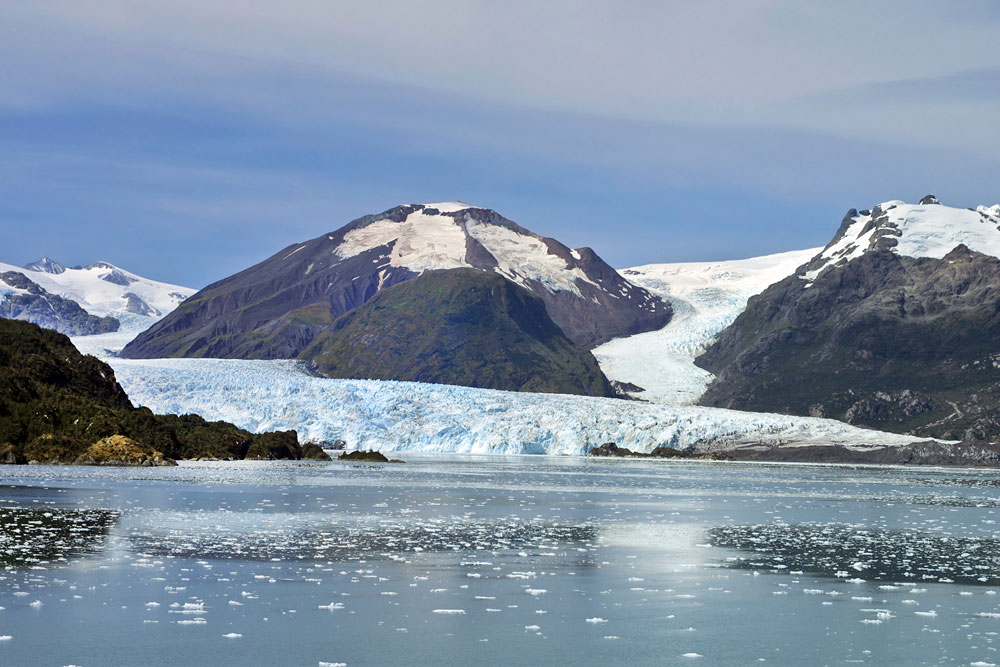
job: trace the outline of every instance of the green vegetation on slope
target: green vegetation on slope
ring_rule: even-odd
[[[591,353],[570,341],[550,319],[541,300],[498,274],[470,269],[428,271],[417,278],[386,289],[363,305],[341,317],[300,354],[324,377],[416,381],[508,390],[607,396],[616,395]]]
[[[136,441],[151,454],[154,450],[172,459],[207,458],[230,459],[257,458],[303,458],[295,431],[253,434],[225,422],[209,422],[196,415],[155,415],[148,408],[134,408],[108,365],[93,357],[82,355],[65,335],[26,322],[0,319],[0,453],[6,461],[27,460],[48,463],[71,463],[98,441],[118,434]]]

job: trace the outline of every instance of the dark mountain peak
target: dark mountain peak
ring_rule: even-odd
[[[919,205],[929,205],[940,204],[940,202],[933,194],[928,194],[919,200]]]

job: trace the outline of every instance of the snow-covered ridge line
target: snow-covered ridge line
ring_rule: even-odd
[[[0,262],[0,273],[11,271],[22,274],[48,292],[76,302],[88,312],[100,316],[138,315],[149,318],[159,318],[171,311],[197,291],[189,288],[151,280],[106,262],[97,262],[84,267],[66,268],[47,258],[29,265],[49,270],[33,270]]]
[[[563,395],[519,393],[419,383],[324,379],[308,376],[296,362],[201,359],[124,360],[107,359],[133,402],[163,413],[197,413],[209,419],[224,419],[252,431],[295,429],[303,440],[328,441],[343,439],[353,447],[452,453],[581,455],[608,440],[645,453],[660,445],[682,448],[693,445],[703,450],[725,449],[742,444],[840,444],[850,447],[895,446],[912,443],[912,437],[865,430],[830,420],[732,411],[713,408],[667,406],[617,400]]]
[[[541,237],[492,224],[485,224],[461,212],[476,208],[460,202],[444,202],[424,205],[418,210],[411,211],[401,223],[388,218],[377,219],[345,234],[343,241],[333,252],[341,260],[353,257],[374,247],[393,244],[388,260],[390,265],[405,268],[418,273],[429,270],[473,267],[467,259],[469,237],[481,245],[498,261],[494,271],[527,289],[527,280],[536,281],[552,292],[567,291],[580,296],[577,280],[599,287],[580,268],[570,266],[566,260],[552,253]]]
[[[974,209],[955,208],[943,205],[929,195],[918,204],[910,204],[897,200],[884,202],[869,211],[862,211],[851,217],[849,225],[842,235],[823,250],[820,256],[822,263],[799,276],[810,283],[821,273],[829,267],[858,258],[876,247],[884,247],[901,256],[917,258],[923,257],[941,259],[962,243],[973,251],[1000,258],[1000,204],[992,206],[981,205]]]
[[[745,308],[749,298],[788,276],[821,251],[820,247],[740,260],[708,262],[652,264],[624,269],[618,271],[633,283],[670,302],[674,315],[670,323],[660,330],[613,340],[592,350],[602,369],[610,379],[637,385],[646,390],[634,395],[653,402],[680,405],[691,404],[697,400],[713,378],[712,374],[696,366],[694,360]]]

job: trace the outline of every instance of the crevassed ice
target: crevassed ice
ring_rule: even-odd
[[[636,395],[651,402],[682,405],[696,402],[713,378],[712,374],[696,366],[694,360],[744,309],[749,298],[792,273],[821,250],[816,248],[740,260],[713,262],[656,264],[621,270],[627,279],[669,302],[673,308],[673,317],[664,329],[613,340],[594,349],[594,354],[604,372],[610,379],[635,384],[646,390]]]
[[[904,445],[912,441],[912,437],[861,429],[831,420],[733,411],[707,407],[671,406],[578,396],[522,393],[420,383],[364,380],[333,380],[308,376],[297,362],[206,359],[135,360],[107,358],[132,401],[161,413],[198,413],[209,419],[222,419],[252,431],[296,429],[303,441],[347,441],[353,447],[414,451],[486,454],[582,454],[608,440],[644,452],[661,445],[683,448],[692,445],[708,450],[749,442],[776,444],[842,444],[853,447]]]

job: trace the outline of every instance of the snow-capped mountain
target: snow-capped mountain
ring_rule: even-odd
[[[197,290],[189,288],[151,280],[103,261],[84,266],[67,268],[44,256],[37,262],[21,267],[0,263],[0,272],[12,271],[22,273],[30,280],[49,292],[74,301],[90,313],[103,316],[115,316],[127,313],[149,317],[161,317],[174,309]]]
[[[744,309],[749,298],[789,275],[816,255],[820,249],[815,248],[741,260],[712,262],[652,264],[619,270],[624,276],[670,303],[674,314],[670,322],[662,329],[613,340],[594,349],[594,354],[605,374],[622,387],[637,386],[625,393],[650,402],[684,405],[696,402],[714,376],[709,372],[695,365],[694,360]]]
[[[974,209],[955,208],[942,205],[933,195],[927,195],[917,205],[895,200],[881,203],[870,210],[857,211],[853,209],[847,213],[835,238],[819,255],[810,262],[801,276],[809,284],[825,270],[859,258],[869,251],[886,250],[905,257],[941,259],[961,244],[971,251],[1000,258],[1000,204],[991,206],[980,205]]]
[[[1000,434],[1000,289],[1000,206],[981,206],[971,209],[947,207],[930,195],[914,205],[892,200],[865,211],[849,210],[831,244],[794,274],[763,291],[697,360],[699,366],[717,375],[700,401],[704,405],[833,417],[855,424],[968,441],[996,440]]]
[[[135,358],[194,356],[237,358],[293,358],[338,317],[368,301],[381,290],[412,279],[426,271],[471,268],[496,273],[541,298],[551,318],[572,342],[588,348],[616,337],[662,328],[672,313],[668,303],[626,280],[588,248],[573,250],[552,239],[541,237],[490,210],[455,202],[405,205],[355,220],[339,230],[287,248],[259,264],[205,288],[168,317],[138,337],[122,353]]]
[[[121,324],[121,335],[133,336],[175,308],[196,290],[148,279],[105,262],[99,262],[83,267],[67,268],[53,260],[45,257],[22,268],[0,262],[0,300],[6,295],[27,294],[25,287],[28,283],[36,286],[33,310],[20,309],[16,319],[25,319],[73,335],[84,333],[103,333],[110,328],[88,329],[69,323],[64,301],[74,303],[87,313],[98,318],[118,320]],[[59,308],[44,308],[47,303],[45,295],[53,295],[60,298]]]

